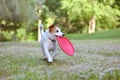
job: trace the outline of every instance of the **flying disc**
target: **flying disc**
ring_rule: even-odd
[[[57,40],[60,47],[63,51],[64,52],[68,55],[71,56],[73,56],[74,52],[74,48],[72,44],[69,39],[68,39],[65,37],[59,37],[58,35]]]

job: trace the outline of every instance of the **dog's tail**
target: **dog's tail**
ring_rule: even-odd
[[[40,29],[41,37],[44,36],[44,28],[43,24],[40,24]]]

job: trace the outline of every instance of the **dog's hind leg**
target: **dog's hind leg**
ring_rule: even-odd
[[[56,53],[56,47],[53,51],[52,56],[53,59],[55,59]]]
[[[47,57],[43,48],[42,47],[43,57],[45,59],[47,59]]]

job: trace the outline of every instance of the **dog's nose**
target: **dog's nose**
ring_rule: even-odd
[[[63,33],[62,36],[65,36]]]

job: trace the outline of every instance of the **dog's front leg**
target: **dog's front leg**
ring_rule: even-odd
[[[45,55],[47,56],[48,62],[53,62],[53,60],[48,50],[48,49],[43,50],[45,51]]]

